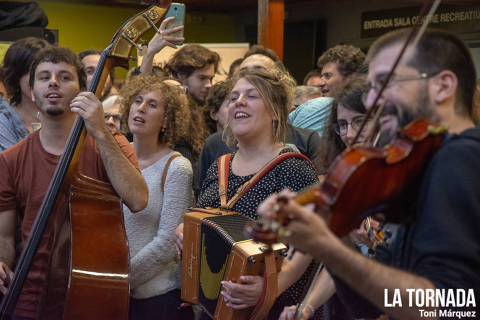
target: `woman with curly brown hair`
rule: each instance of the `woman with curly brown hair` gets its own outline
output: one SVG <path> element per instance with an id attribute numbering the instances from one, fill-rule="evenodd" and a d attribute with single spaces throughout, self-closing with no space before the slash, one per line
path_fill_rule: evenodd
<path id="1" fill-rule="evenodd" d="M 124 216 L 130 251 L 130 284 L 131 288 L 130 319 L 189 319 L 193 317 L 191 309 L 178 309 L 180 302 L 180 265 L 176 257 L 175 247 L 171 236 L 177 225 L 183 221 L 183 214 L 192 203 L 192 167 L 188 160 L 172 149 L 174 144 L 185 135 L 189 124 L 189 112 L 186 96 L 178 86 L 171 85 L 166 81 L 154 76 L 140 75 L 129 81 L 121 91 L 122 115 L 122 122 L 133 136 L 133 146 L 138 158 L 140 168 L 149 188 L 149 199 L 147 207 L 139 213 L 133 213 L 124 206 Z"/>

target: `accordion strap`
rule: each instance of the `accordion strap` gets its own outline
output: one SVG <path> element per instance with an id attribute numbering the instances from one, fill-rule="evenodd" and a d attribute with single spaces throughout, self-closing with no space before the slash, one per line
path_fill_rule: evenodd
<path id="1" fill-rule="evenodd" d="M 288 152 L 276 156 L 276 157 L 269 162 L 249 180 L 239 187 L 236 194 L 227 202 L 228 196 L 227 192 L 228 188 L 228 180 L 231 157 L 231 153 L 221 156 L 218 161 L 218 179 L 220 199 L 220 208 L 227 210 L 231 210 L 238 200 L 249 190 L 272 169 L 281 162 L 289 158 L 298 158 L 306 160 L 310 162 L 310 159 L 301 153 L 293 152 Z"/>
<path id="2" fill-rule="evenodd" d="M 262 294 L 259 300 L 251 314 L 250 320 L 261 320 L 266 319 L 268 315 L 270 310 L 273 305 L 276 298 L 278 289 L 277 284 L 278 283 L 276 266 L 275 257 L 275 253 L 272 251 L 264 254 L 265 262 L 264 284 L 263 287 Z"/>
<path id="3" fill-rule="evenodd" d="M 230 153 L 221 156 L 218 160 L 218 180 L 220 200 L 220 208 L 225 209 L 227 208 L 227 199 L 228 181 L 228 177 L 229 171 L 230 161 L 232 154 Z"/>

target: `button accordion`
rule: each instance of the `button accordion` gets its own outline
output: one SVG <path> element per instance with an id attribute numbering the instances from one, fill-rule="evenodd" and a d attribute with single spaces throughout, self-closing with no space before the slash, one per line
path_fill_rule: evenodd
<path id="1" fill-rule="evenodd" d="M 253 220 L 232 211 L 223 211 L 219 209 L 192 209 L 192 212 L 185 213 L 184 222 L 183 247 L 182 258 L 182 285 L 181 292 L 182 300 L 194 304 L 199 304 L 202 308 L 211 318 L 224 320 L 233 319 L 237 320 L 246 319 L 262 319 L 267 316 L 276 296 L 276 274 L 280 271 L 282 262 L 287 250 L 286 246 L 282 244 L 274 244 L 272 253 L 266 253 L 266 246 L 260 243 L 254 242 L 244 231 L 247 224 Z M 238 282 L 241 275 L 263 275 L 267 284 L 263 289 L 263 294 L 256 306 L 241 310 L 233 310 L 227 306 L 221 294 L 221 280 Z M 268 278 L 273 286 L 273 290 L 269 289 Z M 267 291 L 275 291 L 273 294 Z"/>

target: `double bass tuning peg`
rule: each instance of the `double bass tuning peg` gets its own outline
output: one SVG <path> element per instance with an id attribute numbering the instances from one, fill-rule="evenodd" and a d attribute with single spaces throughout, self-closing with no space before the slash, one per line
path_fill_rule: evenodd
<path id="1" fill-rule="evenodd" d="M 159 28 L 156 25 L 151 18 L 149 14 L 150 13 L 143 13 L 143 15 L 144 17 L 151 26 L 156 32 L 160 32 Z"/>
<path id="2" fill-rule="evenodd" d="M 127 41 L 132 45 L 137 48 L 137 49 L 139 53 L 142 52 L 142 46 L 138 44 L 134 41 L 132 40 L 135 36 L 135 35 L 128 33 L 124 33 L 122 34 L 122 38 L 123 38 Z"/>

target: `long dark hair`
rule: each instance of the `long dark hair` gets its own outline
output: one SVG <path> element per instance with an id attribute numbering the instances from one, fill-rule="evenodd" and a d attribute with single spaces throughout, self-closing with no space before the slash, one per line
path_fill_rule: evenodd
<path id="1" fill-rule="evenodd" d="M 329 116 L 321 138 L 321 149 L 319 160 L 317 166 L 322 174 L 325 173 L 333 161 L 346 147 L 340 137 L 335 131 L 335 126 L 337 122 L 337 112 L 339 104 L 346 108 L 365 115 L 366 109 L 362 101 L 362 95 L 367 89 L 366 79 L 364 75 L 357 75 L 350 81 L 347 84 L 334 98 Z"/>
<path id="2" fill-rule="evenodd" d="M 40 38 L 28 37 L 16 41 L 6 51 L 1 72 L 4 84 L 11 103 L 15 105 L 21 103 L 22 95 L 20 87 L 20 80 L 24 75 L 28 74 L 36 53 L 41 49 L 51 45 L 47 41 Z"/>

